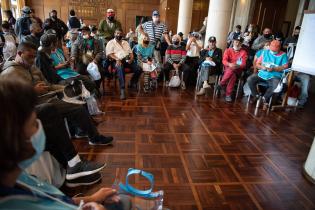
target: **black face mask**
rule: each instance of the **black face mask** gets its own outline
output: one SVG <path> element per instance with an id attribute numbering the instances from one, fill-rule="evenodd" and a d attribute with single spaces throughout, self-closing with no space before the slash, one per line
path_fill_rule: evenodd
<path id="1" fill-rule="evenodd" d="M 263 36 L 268 39 L 269 38 L 271 37 L 271 34 L 264 34 Z"/>
<path id="2" fill-rule="evenodd" d="M 36 38 L 37 37 L 41 37 L 42 36 L 42 32 L 38 32 L 40 33 L 35 33 Z"/>
<path id="3" fill-rule="evenodd" d="M 109 21 L 113 21 L 114 20 L 114 16 L 109 16 L 108 19 Z"/>
<path id="4" fill-rule="evenodd" d="M 179 41 L 173 41 L 172 43 L 175 45 L 179 45 Z"/>
<path id="5" fill-rule="evenodd" d="M 124 36 L 115 36 L 115 39 L 119 41 L 121 41 L 123 37 Z"/>
<path id="6" fill-rule="evenodd" d="M 299 35 L 294 35 L 293 37 L 297 39 L 299 38 Z"/>
<path id="7" fill-rule="evenodd" d="M 57 19 L 57 16 L 53 15 L 50 17 L 55 20 Z"/>
<path id="8" fill-rule="evenodd" d="M 143 43 L 147 45 L 148 43 L 149 45 L 149 41 L 143 41 Z"/>

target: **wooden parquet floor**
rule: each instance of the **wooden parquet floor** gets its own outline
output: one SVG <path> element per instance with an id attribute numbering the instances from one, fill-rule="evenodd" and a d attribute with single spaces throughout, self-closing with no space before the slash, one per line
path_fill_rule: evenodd
<path id="1" fill-rule="evenodd" d="M 94 192 L 100 187 L 105 186 L 110 187 L 116 178 L 123 180 L 128 168 L 132 167 L 142 169 L 154 173 L 157 190 L 161 189 L 165 191 L 164 205 L 170 209 L 193 210 L 197 209 L 212 210 L 216 209 L 229 210 L 265 209 L 270 210 L 292 210 L 315 209 L 315 186 L 306 181 L 301 173 L 302 167 L 307 155 L 315 133 L 315 120 L 314 104 L 309 104 L 304 110 L 295 112 L 272 112 L 267 115 L 262 111 L 255 117 L 253 105 L 247 112 L 245 108 L 245 102 L 240 99 L 231 104 L 226 104 L 222 98 L 213 100 L 211 96 L 196 98 L 193 90 L 164 89 L 149 94 L 129 92 L 127 101 L 120 101 L 118 91 L 107 89 L 106 94 L 101 101 L 102 110 L 107 113 L 103 116 L 95 118 L 98 123 L 98 129 L 101 133 L 114 136 L 116 142 L 111 146 L 89 146 L 87 141 L 81 140 L 74 140 L 76 147 L 82 156 L 90 160 L 107 162 L 107 167 L 102 172 L 102 181 L 96 185 L 66 190 L 72 195 L 79 192 L 88 193 Z M 137 177 L 131 181 L 137 186 L 146 186 L 144 181 Z"/>

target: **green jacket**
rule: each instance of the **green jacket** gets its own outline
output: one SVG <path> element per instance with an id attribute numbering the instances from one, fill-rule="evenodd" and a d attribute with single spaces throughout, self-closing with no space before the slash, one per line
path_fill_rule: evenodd
<path id="1" fill-rule="evenodd" d="M 114 34 L 116 29 L 122 29 L 121 24 L 119 21 L 115 20 L 113 21 L 113 25 L 112 29 L 107 23 L 106 19 L 105 19 L 101 21 L 99 25 L 99 35 L 104 37 L 104 38 L 109 40 L 113 38 L 114 38 Z"/>

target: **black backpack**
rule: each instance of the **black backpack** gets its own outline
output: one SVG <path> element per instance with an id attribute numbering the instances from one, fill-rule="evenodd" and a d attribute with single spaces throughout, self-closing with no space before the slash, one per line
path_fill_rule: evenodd
<path id="1" fill-rule="evenodd" d="M 22 17 L 20 21 L 21 33 L 21 34 L 25 36 L 31 34 L 30 30 L 29 29 L 30 26 L 32 22 L 30 18 L 31 17 Z"/>

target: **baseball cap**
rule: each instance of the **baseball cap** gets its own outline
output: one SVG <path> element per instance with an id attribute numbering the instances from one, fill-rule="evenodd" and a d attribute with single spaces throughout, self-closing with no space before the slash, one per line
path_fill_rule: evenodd
<path id="1" fill-rule="evenodd" d="M 237 40 L 238 41 L 243 42 L 244 39 L 239 35 L 238 36 L 234 36 L 233 39 L 233 40 Z"/>
<path id="2" fill-rule="evenodd" d="M 152 12 L 152 16 L 160 16 L 159 11 L 155 10 Z"/>
<path id="3" fill-rule="evenodd" d="M 208 40 L 210 42 L 216 42 L 216 37 L 214 36 L 210 36 Z"/>
<path id="4" fill-rule="evenodd" d="M 31 8 L 27 6 L 25 6 L 22 8 L 22 12 L 26 14 L 30 14 L 31 12 Z"/>

